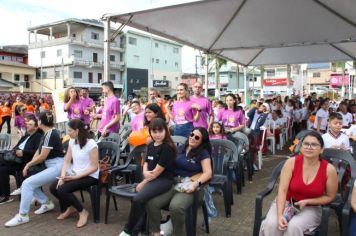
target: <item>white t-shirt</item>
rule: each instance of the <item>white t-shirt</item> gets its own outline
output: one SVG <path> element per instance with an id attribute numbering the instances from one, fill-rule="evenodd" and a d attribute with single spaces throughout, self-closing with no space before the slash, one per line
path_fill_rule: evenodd
<path id="1" fill-rule="evenodd" d="M 329 116 L 329 112 L 324 110 L 324 108 L 323 110 L 322 108 L 318 110 L 315 117 L 314 126 L 312 126 L 316 129 L 317 129 L 318 117 L 319 117 L 323 118 L 321 119 L 320 128 L 322 130 L 326 130 Z"/>
<path id="2" fill-rule="evenodd" d="M 334 145 L 341 147 L 342 145 L 344 150 L 345 149 L 350 150 L 350 145 L 348 136 L 341 132 L 340 131 L 339 135 L 335 136 L 329 131 L 328 132 L 322 135 L 322 136 L 324 143 L 324 148 L 332 148 L 332 146 L 336 146 Z"/>
<path id="3" fill-rule="evenodd" d="M 296 122 L 301 122 L 303 118 L 303 110 L 301 109 L 297 109 L 293 110 L 293 111 L 292 115 L 293 114 L 292 118 L 293 116 L 293 121 Z"/>
<path id="4" fill-rule="evenodd" d="M 345 131 L 346 135 L 351 136 L 356 136 L 356 125 L 352 125 L 350 128 Z"/>
<path id="5" fill-rule="evenodd" d="M 341 114 L 342 118 L 343 118 L 343 122 L 342 123 L 343 127 L 348 127 L 351 123 L 352 125 L 353 119 L 353 115 L 352 117 L 351 113 L 348 112 L 345 114 L 341 112 L 338 113 Z"/>
<path id="6" fill-rule="evenodd" d="M 282 118 L 278 118 L 277 120 L 273 120 L 273 119 L 268 120 L 267 126 L 273 129 L 281 129 L 285 124 L 285 120 Z"/>
<path id="7" fill-rule="evenodd" d="M 92 139 L 89 139 L 86 144 L 82 149 L 80 148 L 79 144 L 75 144 L 75 140 L 71 139 L 69 142 L 69 146 L 71 147 L 72 153 L 72 161 L 73 159 L 72 169 L 76 175 L 78 175 L 87 169 L 90 165 L 90 152 L 93 148 L 97 147 L 97 143 Z M 90 175 L 92 177 L 98 179 L 99 177 L 99 168 L 98 166 L 98 170 Z"/>

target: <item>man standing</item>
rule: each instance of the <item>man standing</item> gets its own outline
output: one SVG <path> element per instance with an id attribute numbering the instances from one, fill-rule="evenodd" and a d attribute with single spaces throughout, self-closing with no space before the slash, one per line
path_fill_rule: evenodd
<path id="1" fill-rule="evenodd" d="M 213 110 L 212 105 L 209 99 L 201 95 L 202 89 L 202 83 L 198 82 L 196 82 L 193 86 L 193 96 L 190 97 L 190 100 L 195 103 L 196 103 L 200 106 L 201 110 L 201 115 L 199 119 L 197 121 L 193 122 L 194 127 L 202 127 L 208 129 L 211 124 L 214 120 L 214 114 Z M 194 117 L 197 111 L 193 110 Z"/>
<path id="2" fill-rule="evenodd" d="M 88 89 L 86 88 L 82 88 L 80 93 L 81 93 L 80 99 L 80 103 L 81 103 L 84 110 L 84 116 L 83 116 L 85 124 L 90 125 L 90 112 L 94 110 L 95 106 L 93 99 L 88 96 Z"/>
<path id="3" fill-rule="evenodd" d="M 114 93 L 114 87 L 113 82 L 110 81 L 102 83 L 102 90 L 105 97 L 105 102 L 103 112 L 102 111 L 101 121 L 98 134 L 99 137 L 102 136 L 104 137 L 109 135 L 111 133 L 118 133 L 119 129 L 120 113 L 120 103 Z"/>

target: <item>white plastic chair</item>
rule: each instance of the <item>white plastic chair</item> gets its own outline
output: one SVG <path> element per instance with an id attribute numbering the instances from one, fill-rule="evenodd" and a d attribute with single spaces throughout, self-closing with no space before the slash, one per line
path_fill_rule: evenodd
<path id="1" fill-rule="evenodd" d="M 272 130 L 272 135 L 268 135 L 268 133 L 266 138 L 267 140 L 267 145 L 268 145 L 267 148 L 271 151 L 273 155 L 275 155 L 276 143 L 275 135 L 275 131 L 274 126 Z M 269 125 L 268 129 L 271 130 L 271 126 Z M 269 142 L 270 140 L 270 144 L 268 144 L 268 140 Z M 267 134 L 267 129 L 266 132 Z"/>
<path id="2" fill-rule="evenodd" d="M 267 129 L 266 128 L 262 126 L 260 129 L 262 133 L 262 138 L 260 146 L 258 152 L 258 169 L 260 170 L 262 167 L 262 152 L 264 145 L 264 141 L 267 131 Z"/>

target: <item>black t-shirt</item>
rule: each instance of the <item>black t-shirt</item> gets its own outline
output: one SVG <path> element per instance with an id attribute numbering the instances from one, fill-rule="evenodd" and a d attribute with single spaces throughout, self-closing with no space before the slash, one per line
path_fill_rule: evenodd
<path id="1" fill-rule="evenodd" d="M 174 151 L 168 144 L 164 143 L 160 144 L 162 145 L 155 146 L 153 142 L 148 145 L 148 147 L 145 162 L 147 162 L 147 167 L 149 171 L 152 171 L 156 166 L 158 164 L 164 168 L 166 168 L 164 170 L 159 177 L 170 178 L 168 179 L 173 179 L 174 175 L 174 161 L 176 157 L 173 155 Z"/>
<path id="2" fill-rule="evenodd" d="M 50 151 L 46 159 L 51 159 L 64 156 L 63 151 L 63 147 L 61 141 L 60 134 L 59 136 L 59 131 L 53 128 L 54 129 L 50 129 L 42 138 L 38 149 L 39 153 L 40 154 L 43 147 L 47 149 L 50 149 Z"/>

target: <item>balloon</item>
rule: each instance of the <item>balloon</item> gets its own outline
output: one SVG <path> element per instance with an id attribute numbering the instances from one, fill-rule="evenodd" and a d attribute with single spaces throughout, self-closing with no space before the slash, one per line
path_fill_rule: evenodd
<path id="1" fill-rule="evenodd" d="M 315 116 L 314 115 L 310 115 L 309 120 L 311 123 L 314 123 L 315 119 Z"/>
<path id="2" fill-rule="evenodd" d="M 141 131 L 134 131 L 129 135 L 128 140 L 130 145 L 133 146 L 139 146 L 145 144 L 146 144 L 147 140 L 148 137 Z"/>

